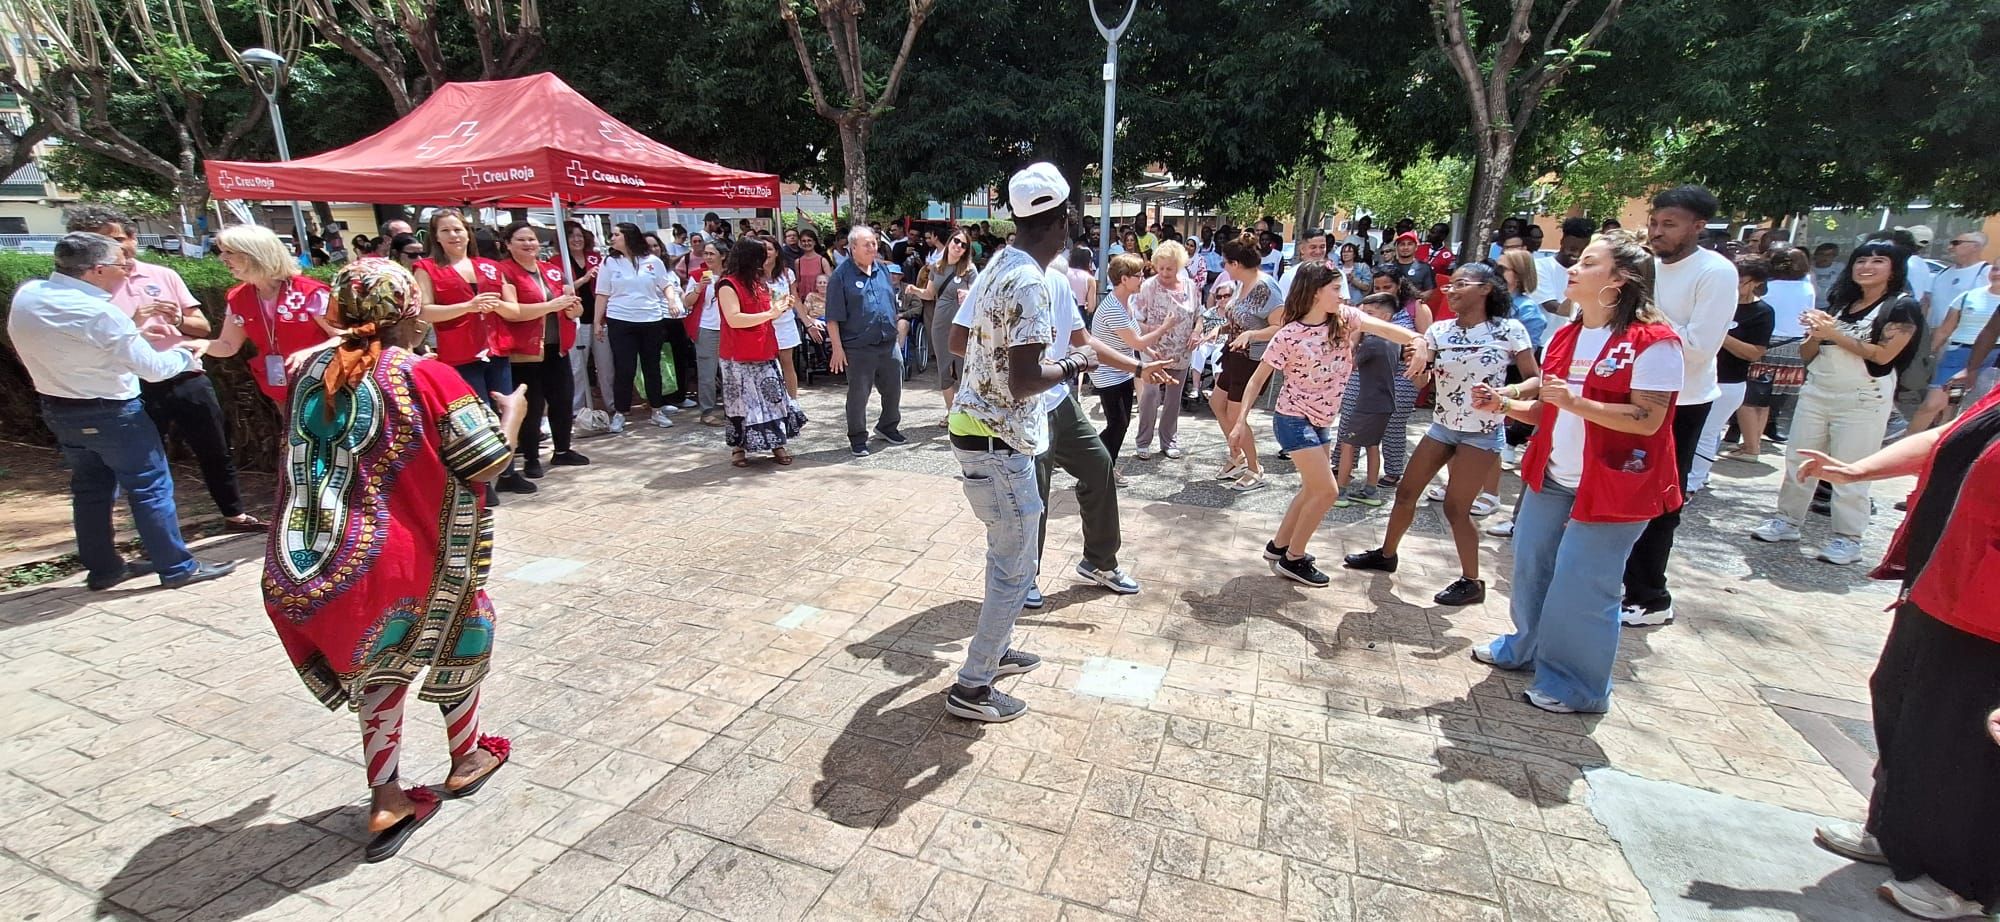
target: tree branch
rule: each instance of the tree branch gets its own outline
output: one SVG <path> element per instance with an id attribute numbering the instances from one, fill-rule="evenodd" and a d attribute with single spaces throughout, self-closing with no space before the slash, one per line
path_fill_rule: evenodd
<path id="1" fill-rule="evenodd" d="M 1502 38 L 1502 42 L 1488 77 L 1488 98 L 1504 106 L 1507 98 L 1507 80 L 1530 41 L 1529 21 L 1536 0 L 1513 0 L 1512 17 Z"/>
<path id="2" fill-rule="evenodd" d="M 1575 43 L 1571 53 L 1566 55 L 1553 68 L 1540 64 L 1523 83 L 1523 92 L 1518 110 L 1513 119 L 1516 124 L 1521 124 L 1532 118 L 1547 92 L 1555 88 L 1573 67 L 1581 53 L 1592 49 L 1620 12 L 1624 0 L 1608 0 L 1605 8 L 1587 32 Z"/>
<path id="3" fill-rule="evenodd" d="M 842 113 L 830 104 L 824 92 L 798 23 L 796 11 L 792 8 L 791 0 L 777 0 L 780 18 L 784 22 L 804 74 L 815 111 L 819 116 L 830 121 L 837 121 Z"/>
<path id="4" fill-rule="evenodd" d="M 902 41 L 883 92 L 869 109 L 870 117 L 881 115 L 893 107 L 906 66 L 919 30 L 934 6 L 935 0 L 909 0 L 909 18 Z"/>
<path id="5" fill-rule="evenodd" d="M 1485 133 L 1494 123 L 1489 102 L 1482 91 L 1478 65 L 1473 56 L 1465 22 L 1462 0 L 1431 0 L 1433 32 L 1437 44 L 1465 86 L 1475 125 L 1481 133 L 1481 144 L 1486 144 Z"/>

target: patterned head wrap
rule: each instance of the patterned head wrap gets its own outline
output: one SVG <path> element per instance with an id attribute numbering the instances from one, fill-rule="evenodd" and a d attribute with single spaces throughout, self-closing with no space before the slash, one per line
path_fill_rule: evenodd
<path id="1" fill-rule="evenodd" d="M 344 328 L 365 324 L 387 325 L 402 319 L 415 318 L 420 310 L 415 280 L 409 271 L 392 260 L 376 257 L 368 257 L 351 262 L 340 270 L 332 284 L 332 298 L 336 323 Z"/>
<path id="2" fill-rule="evenodd" d="M 373 369 L 382 351 L 382 329 L 418 316 L 421 307 L 412 273 L 391 260 L 371 257 L 357 260 L 342 268 L 332 283 L 332 315 L 344 331 L 324 374 L 325 410 L 331 419 L 340 393 L 352 386 Z"/>

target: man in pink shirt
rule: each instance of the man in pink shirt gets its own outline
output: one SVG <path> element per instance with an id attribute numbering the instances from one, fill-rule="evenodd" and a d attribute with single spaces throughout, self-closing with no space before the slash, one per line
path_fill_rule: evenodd
<path id="1" fill-rule="evenodd" d="M 176 432 L 196 458 L 213 501 L 232 527 L 250 531 L 264 531 L 266 524 L 244 508 L 228 439 L 226 424 L 213 385 L 203 371 L 195 370 L 163 382 L 141 382 L 142 399 L 164 442 Z M 157 350 L 166 350 L 189 338 L 209 338 L 214 330 L 179 273 L 165 267 L 136 260 L 135 226 L 129 217 L 110 207 L 86 203 L 65 210 L 67 230 L 98 233 L 118 241 L 134 266 L 123 285 L 112 293 L 112 303 L 128 315 Z"/>

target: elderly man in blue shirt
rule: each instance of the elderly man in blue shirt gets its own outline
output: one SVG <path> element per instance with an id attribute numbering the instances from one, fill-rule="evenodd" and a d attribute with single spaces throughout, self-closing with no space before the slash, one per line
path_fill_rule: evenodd
<path id="1" fill-rule="evenodd" d="M 15 292 L 7 330 L 39 397 L 45 422 L 56 436 L 72 475 L 73 525 L 89 588 L 102 591 L 137 575 L 156 572 L 163 586 L 174 588 L 228 574 L 235 565 L 201 563 L 189 553 L 178 524 L 173 482 L 159 433 L 140 399 L 140 381 L 164 382 L 198 369 L 208 340 L 190 340 L 159 351 L 111 299 L 131 274 L 133 262 L 118 242 L 98 233 L 78 232 L 63 236 L 54 249 L 55 272 L 45 280 L 31 280 Z M 117 551 L 111 515 L 118 489 L 126 491 L 148 560 L 128 562 Z"/>
<path id="2" fill-rule="evenodd" d="M 909 441 L 899 429 L 902 365 L 897 333 L 898 304 L 897 287 L 889 266 L 878 257 L 879 239 L 872 229 L 859 225 L 848 233 L 849 255 L 829 276 L 825 315 L 832 350 L 830 372 L 847 374 L 846 422 L 851 449 L 856 458 L 869 455 L 866 419 L 871 389 L 881 393 L 882 409 L 875 432 L 895 446 Z"/>

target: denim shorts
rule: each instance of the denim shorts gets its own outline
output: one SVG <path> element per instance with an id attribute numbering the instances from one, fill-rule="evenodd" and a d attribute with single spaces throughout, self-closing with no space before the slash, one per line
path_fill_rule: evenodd
<path id="1" fill-rule="evenodd" d="M 1330 427 L 1313 425 L 1307 418 L 1279 413 L 1274 415 L 1273 429 L 1277 441 L 1281 448 L 1288 453 L 1310 448 L 1330 446 L 1333 441 Z"/>
<path id="2" fill-rule="evenodd" d="M 1460 446 L 1498 453 L 1503 439 L 1502 429 L 1497 428 L 1490 432 L 1463 432 L 1447 428 L 1441 423 L 1434 422 L 1426 432 L 1424 438 L 1450 446 Z"/>
<path id="3" fill-rule="evenodd" d="M 1930 385 L 1933 388 L 1943 389 L 1951 378 L 1968 367 L 1970 359 L 1972 347 L 1964 344 L 1949 344 L 1944 351 L 1939 354 L 1937 368 Z M 1988 367 L 1994 366 L 1993 357 L 1989 355 Z M 1978 375 L 1970 377 L 1976 380 Z"/>

